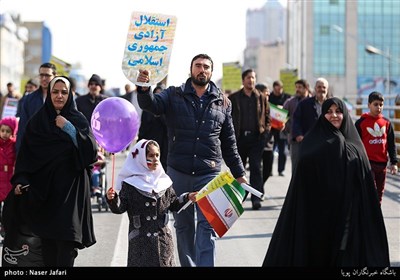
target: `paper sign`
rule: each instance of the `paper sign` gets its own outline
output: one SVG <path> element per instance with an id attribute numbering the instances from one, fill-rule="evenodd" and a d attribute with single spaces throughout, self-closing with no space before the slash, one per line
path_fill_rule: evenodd
<path id="1" fill-rule="evenodd" d="M 175 16 L 138 12 L 133 12 L 131 16 L 124 53 L 122 64 L 122 70 L 127 79 L 133 83 L 140 86 L 149 86 L 154 85 L 163 80 L 167 75 L 171 55 L 177 20 Z M 147 83 L 136 82 L 140 70 L 148 70 L 150 73 L 150 81 Z"/>
<path id="2" fill-rule="evenodd" d="M 15 117 L 17 110 L 19 100 L 15 98 L 9 98 L 7 97 L 3 108 L 3 112 L 1 118 L 10 117 Z"/>

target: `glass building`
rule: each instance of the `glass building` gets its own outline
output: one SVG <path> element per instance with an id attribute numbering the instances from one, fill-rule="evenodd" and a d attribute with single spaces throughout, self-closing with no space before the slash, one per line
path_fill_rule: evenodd
<path id="1" fill-rule="evenodd" d="M 322 76 L 327 78 L 330 83 L 332 93 L 336 96 L 340 97 L 361 96 L 368 95 L 371 91 L 376 90 L 391 96 L 400 95 L 400 2 L 392 0 L 324 0 L 304 1 L 288 0 L 288 42 L 287 47 L 288 63 L 298 67 L 300 77 L 308 80 L 312 86 L 317 77 Z M 390 80 L 390 87 L 386 82 Z"/>

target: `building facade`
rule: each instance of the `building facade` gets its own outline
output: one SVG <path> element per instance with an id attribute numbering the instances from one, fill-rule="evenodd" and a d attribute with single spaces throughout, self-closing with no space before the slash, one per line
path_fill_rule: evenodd
<path id="1" fill-rule="evenodd" d="M 12 82 L 14 85 L 16 90 L 22 92 L 21 85 L 21 78 L 24 72 L 24 58 L 25 44 L 28 40 L 28 31 L 25 27 L 18 26 L 18 17 L 14 17 L 7 13 L 0 14 L 0 87 L 0 91 L 5 91 L 7 82 Z"/>
<path id="2" fill-rule="evenodd" d="M 246 47 L 244 51 L 244 58 L 243 69 L 253 68 L 257 74 L 257 81 L 271 85 L 274 80 L 279 79 L 280 75 L 280 70 L 287 67 L 286 49 L 285 45 L 286 39 L 286 8 L 277 0 L 268 0 L 262 8 L 258 9 L 251 9 L 247 11 L 246 18 Z"/>
<path id="3" fill-rule="evenodd" d="M 29 30 L 29 38 L 26 44 L 25 57 L 25 75 L 30 78 L 34 77 L 38 75 L 38 70 L 41 64 L 51 61 L 52 55 L 52 35 L 50 29 L 45 22 L 25 22 L 20 24 Z"/>
<path id="4" fill-rule="evenodd" d="M 336 0 L 300 1 L 288 0 L 288 43 L 287 47 L 288 63 L 297 66 L 299 70 L 299 75 L 313 83 L 317 77 L 324 76 L 329 80 L 332 93 L 336 96 L 340 97 L 360 95 L 367 95 L 373 90 L 377 90 L 387 95 L 400 94 L 400 64 L 398 58 L 400 54 L 400 3 L 396 1 L 374 0 L 360 0 L 354 1 Z M 381 54 L 365 51 L 373 47 L 373 50 L 379 50 Z M 385 86 L 388 79 L 391 87 Z"/>

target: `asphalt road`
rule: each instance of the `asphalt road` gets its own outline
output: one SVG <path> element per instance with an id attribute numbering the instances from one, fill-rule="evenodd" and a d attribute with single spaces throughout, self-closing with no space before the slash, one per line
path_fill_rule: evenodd
<path id="1" fill-rule="evenodd" d="M 216 267 L 259 267 L 262 263 L 273 231 L 283 203 L 289 183 L 291 166 L 289 159 L 285 173 L 285 177 L 277 176 L 276 163 L 274 165 L 275 176 L 270 177 L 265 186 L 266 199 L 262 203 L 262 208 L 256 211 L 251 209 L 251 203 L 248 198 L 244 203 L 244 212 L 225 236 L 217 240 L 217 254 Z M 90 248 L 81 250 L 75 264 L 79 266 L 90 266 L 121 267 L 126 266 L 127 252 L 128 218 L 126 214 L 118 215 L 107 212 L 98 212 L 96 205 L 93 205 L 93 212 L 97 241 L 95 245 Z M 383 199 L 382 206 L 389 241 L 391 265 L 395 267 L 400 267 L 400 175 L 388 176 L 385 194 Z M 125 158 L 124 154 L 116 154 L 115 171 L 117 173 Z M 111 178 L 112 162 L 108 162 L 108 178 Z M 173 230 L 173 218 L 171 214 L 170 226 Z M 179 267 L 179 262 L 176 254 L 176 260 Z"/>
<path id="2" fill-rule="evenodd" d="M 228 232 L 216 242 L 217 252 L 216 267 L 251 267 L 256 268 L 261 266 L 273 231 L 282 206 L 290 179 L 290 172 L 291 168 L 289 159 L 286 168 L 285 177 L 278 176 L 271 176 L 265 185 L 266 198 L 262 203 L 261 209 L 256 211 L 251 209 L 251 203 L 248 198 L 243 204 L 245 211 Z M 119 215 L 103 210 L 99 212 L 95 200 L 92 206 L 97 243 L 91 247 L 80 251 L 75 263 L 75 267 L 125 267 L 127 262 L 127 254 L 128 220 L 126 214 Z M 400 268 L 400 174 L 393 176 L 388 176 L 382 206 L 389 242 L 391 267 Z M 125 159 L 125 155 L 121 153 L 115 155 L 115 167 L 110 159 L 107 165 L 107 179 L 110 187 L 114 171 L 114 180 Z M 173 231 L 173 218 L 171 214 L 170 226 Z M 175 251 L 177 266 L 180 265 Z M 276 175 L 276 163 L 274 163 L 274 171 Z M 104 271 L 100 269 L 100 273 Z"/>

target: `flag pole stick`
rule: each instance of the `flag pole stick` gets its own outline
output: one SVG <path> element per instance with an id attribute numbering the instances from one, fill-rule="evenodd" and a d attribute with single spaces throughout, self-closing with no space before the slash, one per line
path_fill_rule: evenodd
<path id="1" fill-rule="evenodd" d="M 250 185 L 243 183 L 241 185 L 243 189 L 244 189 L 254 195 L 260 198 L 262 198 L 263 194 L 250 186 Z"/>
<path id="2" fill-rule="evenodd" d="M 192 202 L 190 199 L 184 206 L 183 205 L 181 209 L 178 209 L 180 210 L 176 213 L 178 214 L 183 210 L 184 210 L 192 204 Z"/>

